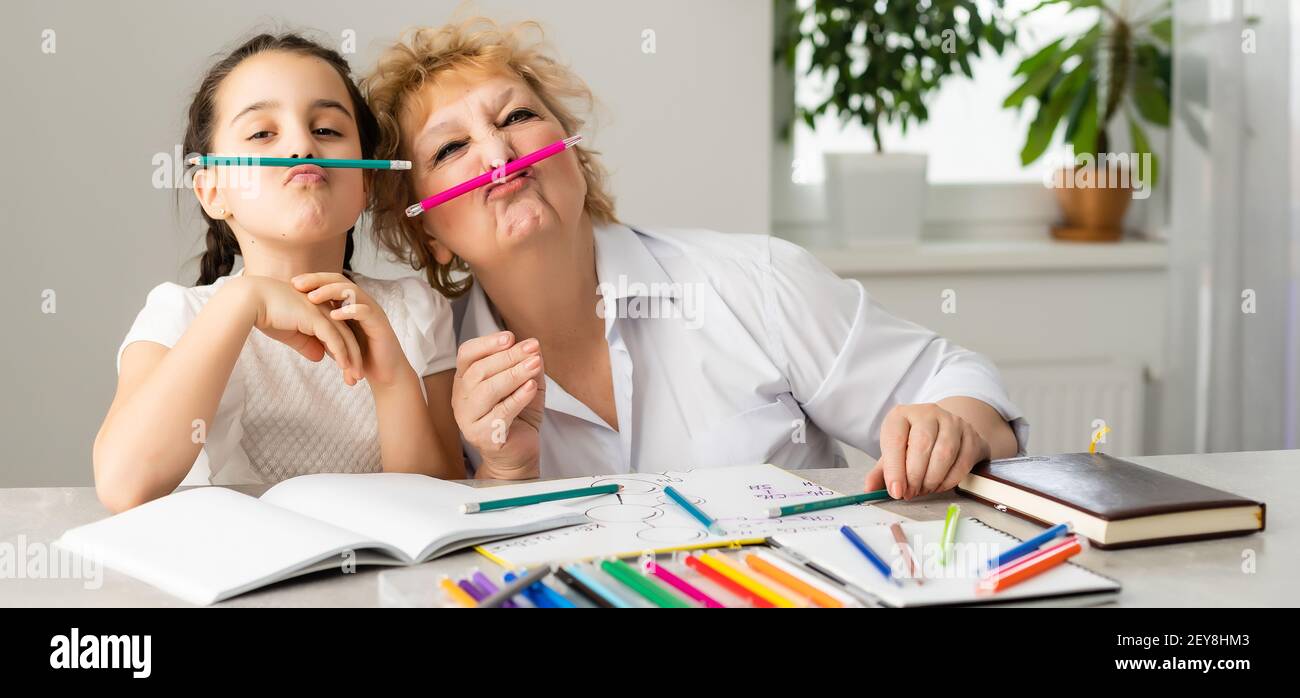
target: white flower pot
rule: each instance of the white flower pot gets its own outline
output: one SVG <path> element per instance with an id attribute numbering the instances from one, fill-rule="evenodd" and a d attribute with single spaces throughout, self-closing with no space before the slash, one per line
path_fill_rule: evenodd
<path id="1" fill-rule="evenodd" d="M 927 160 L 926 154 L 855 152 L 826 152 L 824 156 L 825 168 L 825 188 L 830 231 L 844 244 L 879 243 L 917 243 L 921 236 L 925 208 Z"/>

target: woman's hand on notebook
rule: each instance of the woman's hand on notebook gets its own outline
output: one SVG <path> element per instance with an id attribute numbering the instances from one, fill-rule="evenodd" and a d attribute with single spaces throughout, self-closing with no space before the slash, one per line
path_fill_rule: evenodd
<path id="1" fill-rule="evenodd" d="M 352 328 L 360 345 L 361 363 L 352 371 L 357 380 L 364 378 L 373 390 L 383 389 L 413 374 L 399 341 L 380 305 L 355 283 L 341 273 L 319 272 L 298 275 L 292 279 L 294 288 L 305 294 L 307 299 L 325 311 L 330 319 Z"/>
<path id="2" fill-rule="evenodd" d="M 467 340 L 459 348 L 452 392 L 452 403 L 457 423 L 467 442 L 483 457 L 475 476 L 481 479 L 519 479 L 536 478 L 539 474 L 540 434 L 545 402 L 545 377 L 540 345 L 535 338 L 516 343 L 513 333 L 507 331 Z"/>
<path id="3" fill-rule="evenodd" d="M 990 445 L 967 420 L 935 402 L 895 406 L 886 417 L 880 431 L 881 456 L 866 478 L 865 491 L 887 489 L 894 499 L 906 499 L 952 489 L 978 463 L 990 457 Z"/>

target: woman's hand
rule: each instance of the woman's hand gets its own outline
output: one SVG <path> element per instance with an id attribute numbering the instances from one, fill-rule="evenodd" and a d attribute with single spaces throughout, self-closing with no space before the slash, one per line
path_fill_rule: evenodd
<path id="1" fill-rule="evenodd" d="M 539 342 L 534 338 L 515 344 L 513 333 L 502 332 L 468 340 L 459 347 L 452 393 L 452 403 L 456 421 L 467 442 L 477 449 L 483 459 L 474 477 L 484 479 L 522 479 L 539 477 L 540 434 L 545 402 L 545 378 Z"/>
<path id="2" fill-rule="evenodd" d="M 306 295 L 306 299 L 317 306 L 332 320 L 359 331 L 354 333 L 361 344 L 361 360 L 351 372 L 355 378 L 349 385 L 364 377 L 373 389 L 382 389 L 394 385 L 398 380 L 415 375 L 384 311 L 368 294 L 343 274 L 328 272 L 299 274 L 292 279 L 293 288 Z"/>
<path id="3" fill-rule="evenodd" d="M 881 456 L 866 478 L 865 491 L 887 489 L 894 499 L 906 499 L 952 489 L 977 463 L 990 458 L 990 446 L 975 428 L 962 417 L 935 403 L 898 405 L 887 414 L 880 431 Z"/>
<path id="4" fill-rule="evenodd" d="M 341 320 L 332 318 L 327 308 L 316 305 L 304 294 L 285 282 L 270 277 L 245 276 L 232 279 L 228 287 L 233 291 L 247 294 L 249 302 L 255 312 L 254 326 L 264 334 L 291 347 L 311 361 L 320 361 L 327 353 L 340 368 L 348 385 L 354 385 L 359 379 L 363 359 L 361 349 L 354 332 Z"/>

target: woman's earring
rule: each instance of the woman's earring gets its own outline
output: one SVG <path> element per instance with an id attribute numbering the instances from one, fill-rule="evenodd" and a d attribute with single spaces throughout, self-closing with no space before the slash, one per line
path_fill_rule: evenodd
<path id="1" fill-rule="evenodd" d="M 217 208 L 216 213 L 219 218 L 224 217 L 225 213 L 225 209 L 223 208 Z"/>

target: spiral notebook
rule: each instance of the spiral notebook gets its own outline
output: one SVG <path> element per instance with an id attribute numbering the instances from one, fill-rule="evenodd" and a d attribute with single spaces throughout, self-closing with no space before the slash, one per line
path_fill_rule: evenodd
<path id="1" fill-rule="evenodd" d="M 991 595 L 979 595 L 976 590 L 983 564 L 993 557 L 1021 542 L 1018 538 L 971 517 L 961 518 L 948 564 L 942 563 L 940 543 L 944 521 L 901 522 L 914 561 L 921 567 L 918 583 L 888 526 L 852 526 L 862 539 L 891 566 L 902 585 L 891 584 L 838 530 L 817 530 L 776 535 L 769 539 L 769 544 L 810 568 L 842 584 L 869 604 L 892 607 L 1004 604 L 1094 605 L 1112 600 L 1122 588 L 1118 582 L 1068 561 L 1035 577 Z"/>

